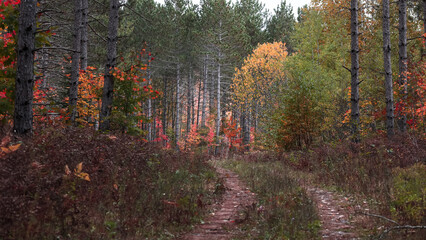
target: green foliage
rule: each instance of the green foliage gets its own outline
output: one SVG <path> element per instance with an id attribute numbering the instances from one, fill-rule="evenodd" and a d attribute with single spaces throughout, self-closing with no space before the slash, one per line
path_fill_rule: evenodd
<path id="1" fill-rule="evenodd" d="M 397 168 L 393 170 L 392 205 L 391 210 L 394 216 L 406 222 L 410 222 L 416 225 L 424 225 L 426 221 L 426 165 L 423 163 L 417 163 L 407 168 Z"/>

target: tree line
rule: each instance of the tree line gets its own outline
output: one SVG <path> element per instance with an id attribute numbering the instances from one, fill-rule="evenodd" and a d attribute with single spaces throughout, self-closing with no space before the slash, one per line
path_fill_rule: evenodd
<path id="1" fill-rule="evenodd" d="M 1 116 L 4 124 L 9 123 L 13 115 L 13 129 L 16 134 L 27 135 L 40 125 L 62 122 L 73 125 L 83 125 L 102 130 L 119 130 L 144 136 L 149 141 L 162 141 L 185 147 L 193 140 L 198 143 L 204 141 L 216 151 L 222 143 L 245 148 L 252 146 L 282 147 L 287 148 L 308 146 L 318 140 L 335 140 L 350 137 L 355 143 L 370 132 L 386 131 L 388 136 L 395 135 L 395 121 L 400 132 L 412 131 L 424 133 L 425 127 L 424 83 L 425 69 L 425 29 L 426 4 L 424 0 L 401 0 L 396 3 L 385 1 L 343 1 L 315 0 L 308 6 L 299 9 L 297 20 L 285 0 L 270 14 L 258 0 L 241 0 L 234 3 L 223 0 L 204 0 L 198 5 L 186 0 L 167 0 L 163 5 L 151 0 L 83 0 L 63 1 L 9 0 L 1 3 L 4 20 L 0 27 L 4 49 L 0 52 L 2 72 Z M 397 45 L 399 53 L 391 52 Z"/>

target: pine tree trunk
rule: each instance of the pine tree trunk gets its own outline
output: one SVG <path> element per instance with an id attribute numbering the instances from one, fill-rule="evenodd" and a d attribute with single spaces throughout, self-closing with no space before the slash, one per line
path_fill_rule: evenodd
<path id="1" fill-rule="evenodd" d="M 359 125 L 360 121 L 359 96 L 359 51 L 358 34 L 359 36 L 358 29 L 358 0 L 351 0 L 351 128 L 352 140 L 355 142 L 359 142 Z"/>
<path id="2" fill-rule="evenodd" d="M 180 79 L 180 64 L 178 64 L 177 69 L 176 95 L 176 110 L 175 129 L 175 140 L 176 148 L 179 149 L 179 147 L 177 144 L 179 140 L 180 136 Z"/>
<path id="3" fill-rule="evenodd" d="M 221 93 L 220 89 L 221 83 L 221 65 L 222 64 L 218 63 L 218 67 L 217 86 L 217 110 L 216 129 L 216 142 L 215 155 L 218 154 L 219 139 L 220 133 L 221 114 L 221 99 L 220 93 Z M 219 60 L 221 56 L 221 55 L 219 52 Z"/>
<path id="4" fill-rule="evenodd" d="M 168 107 L 167 94 L 167 81 L 165 76 L 163 77 L 164 87 L 163 105 L 162 120 L 163 134 L 166 134 L 166 125 L 167 111 Z"/>
<path id="5" fill-rule="evenodd" d="M 405 105 L 407 98 L 407 14 L 406 16 L 407 8 L 407 0 L 399 0 L 399 76 L 399 82 L 402 99 L 402 101 Z M 401 112 L 399 114 L 398 124 L 401 132 L 406 132 L 406 118 L 405 113 Z"/>
<path id="6" fill-rule="evenodd" d="M 109 130 L 110 126 L 110 118 L 113 100 L 114 78 L 112 74 L 116 63 L 117 53 L 117 36 L 118 28 L 119 0 L 110 0 L 110 10 L 108 30 L 107 47 L 107 62 L 105 68 L 104 85 L 103 89 L 102 104 L 100 118 L 100 130 Z"/>
<path id="7" fill-rule="evenodd" d="M 208 72 L 207 59 L 205 59 L 204 64 L 204 73 L 203 90 L 203 98 L 202 109 L 201 126 L 204 127 L 206 122 L 206 107 L 207 97 L 207 93 L 208 85 L 207 87 L 208 81 Z M 208 59 L 208 56 L 207 57 Z"/>
<path id="8" fill-rule="evenodd" d="M 190 72 L 189 75 L 187 83 L 188 84 L 187 89 L 187 120 L 186 133 L 188 134 L 190 130 L 191 126 L 191 105 L 192 107 L 191 101 L 192 95 L 191 97 L 191 93 L 192 77 Z"/>
<path id="9" fill-rule="evenodd" d="M 74 51 L 72 57 L 71 73 L 71 77 L 69 93 L 69 107 L 70 119 L 72 123 L 75 123 L 77 112 L 78 88 L 79 77 L 80 65 L 81 38 L 82 22 L 82 0 L 74 0 L 75 4 L 74 13 L 75 14 L 74 21 L 74 34 L 73 32 L 74 40 L 73 47 Z"/>
<path id="10" fill-rule="evenodd" d="M 22 0 L 20 6 L 18 38 L 17 53 L 17 69 L 15 87 L 15 99 L 14 122 L 14 133 L 21 135 L 31 134 L 33 122 L 33 112 L 32 108 L 33 100 L 34 72 L 34 55 L 36 23 L 36 10 L 37 0 Z"/>
<path id="11" fill-rule="evenodd" d="M 152 111 L 152 101 L 151 97 L 148 97 L 147 103 L 148 105 L 148 118 L 150 122 L 148 124 L 148 141 L 152 141 L 153 139 L 153 125 L 152 121 L 153 116 Z M 151 86 L 151 66 L 150 57 L 148 57 L 147 71 L 148 79 L 148 83 L 147 81 L 148 86 Z"/>
<path id="12" fill-rule="evenodd" d="M 80 66 L 81 70 L 85 71 L 87 70 L 88 62 L 88 30 L 87 32 L 88 24 L 88 10 L 89 6 L 88 5 L 88 0 L 82 0 L 82 19 L 81 38 L 81 54 L 80 58 L 81 58 Z"/>
<path id="13" fill-rule="evenodd" d="M 390 31 L 390 23 L 389 19 L 390 15 L 389 6 L 389 0 L 383 0 L 383 44 L 384 60 L 385 82 L 386 118 L 387 116 L 386 123 L 387 134 L 389 138 L 394 135 L 394 123 L 393 90 L 391 62 L 391 54 Z"/>
<path id="14" fill-rule="evenodd" d="M 200 111 L 201 91 L 201 82 L 200 82 L 198 87 L 198 91 L 197 106 L 197 110 L 196 125 L 198 129 L 199 126 L 199 119 Z"/>

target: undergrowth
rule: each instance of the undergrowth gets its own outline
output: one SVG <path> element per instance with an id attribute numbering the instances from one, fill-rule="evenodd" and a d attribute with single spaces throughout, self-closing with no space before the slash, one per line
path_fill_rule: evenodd
<path id="1" fill-rule="evenodd" d="M 247 184 L 250 189 L 257 194 L 258 202 L 256 209 L 247 210 L 248 220 L 240 228 L 241 231 L 239 239 L 319 239 L 318 233 L 320 225 L 313 203 L 298 185 L 298 183 L 287 175 L 286 167 L 281 162 L 252 161 L 250 156 L 239 156 L 235 155 L 233 160 L 228 160 L 217 163 L 236 172 Z"/>
<path id="2" fill-rule="evenodd" d="M 425 208 L 426 191 L 425 187 L 426 177 L 424 170 L 426 161 L 426 139 L 417 139 L 412 136 L 395 136 L 392 140 L 378 136 L 364 140 L 358 144 L 349 142 L 329 143 L 324 143 L 317 147 L 302 151 L 296 151 L 280 154 L 271 154 L 270 158 L 283 162 L 287 166 L 293 169 L 313 174 L 316 183 L 337 187 L 338 190 L 354 194 L 361 199 L 367 199 L 373 212 L 394 220 L 402 225 L 426 225 Z M 423 239 L 424 230 L 416 231 L 396 231 L 388 235 L 389 239 Z M 380 234 L 386 228 L 394 227 L 393 223 L 377 218 L 370 219 L 382 230 L 376 229 L 374 234 Z"/>
<path id="3" fill-rule="evenodd" d="M 205 206 L 215 197 L 210 186 L 215 186 L 217 179 L 213 169 L 205 162 L 205 156 L 181 153 L 170 150 L 163 150 L 158 146 L 146 143 L 137 138 L 122 134 L 110 135 L 102 134 L 86 129 L 46 129 L 35 134 L 30 140 L 24 141 L 18 150 L 2 157 L 0 165 L 0 239 L 168 239 L 172 239 L 199 221 L 206 210 Z M 88 174 L 88 179 L 80 174 Z"/>

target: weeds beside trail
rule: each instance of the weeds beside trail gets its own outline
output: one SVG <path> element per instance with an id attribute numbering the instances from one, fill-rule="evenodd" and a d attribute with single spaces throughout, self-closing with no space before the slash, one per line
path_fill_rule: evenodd
<path id="1" fill-rule="evenodd" d="M 307 196 L 303 189 L 299 187 L 298 182 L 291 178 L 288 174 L 286 167 L 280 162 L 262 162 L 240 160 L 221 160 L 215 161 L 215 164 L 229 169 L 237 173 L 252 191 L 257 194 L 258 202 L 256 208 L 247 211 L 249 217 L 246 222 L 241 223 L 239 236 L 234 239 L 320 239 L 318 232 L 320 228 L 320 223 L 313 203 Z"/>
<path id="2" fill-rule="evenodd" d="M 206 157 L 201 155 L 181 154 L 171 150 L 165 150 L 156 145 L 145 143 L 139 138 L 121 134 L 102 134 L 86 129 L 48 129 L 37 133 L 31 140 L 23 142 L 19 149 L 3 157 L 0 162 L 0 239 L 159 239 L 173 239 L 178 232 L 185 231 L 200 220 L 215 196 L 214 189 L 218 179 L 214 170 L 206 161 Z"/>

